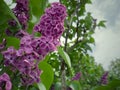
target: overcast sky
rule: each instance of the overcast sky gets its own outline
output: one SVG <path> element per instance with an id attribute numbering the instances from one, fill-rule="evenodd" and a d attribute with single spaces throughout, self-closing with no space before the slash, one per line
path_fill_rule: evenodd
<path id="1" fill-rule="evenodd" d="M 93 35 L 95 39 L 96 43 L 97 44 L 93 47 L 93 51 L 92 55 L 94 56 L 97 63 L 101 63 L 105 69 L 108 69 L 108 65 L 110 64 L 110 61 L 115 59 L 116 58 L 120 58 L 120 37 L 119 39 L 120 35 L 120 8 L 119 10 L 120 4 L 120 0 L 92 0 L 92 5 L 87 5 L 87 10 L 88 12 L 92 12 L 92 15 L 99 20 L 105 20 L 107 21 L 106 26 L 108 28 L 100 28 L 102 29 L 97 28 L 95 34 Z M 60 1 L 58 0 L 48 0 L 51 2 Z M 12 0 L 6 0 L 5 1 L 9 2 Z"/>
<path id="2" fill-rule="evenodd" d="M 95 59 L 97 62 L 102 64 L 105 69 L 108 69 L 108 65 L 110 64 L 110 61 L 115 59 L 116 58 L 120 58 L 120 37 L 119 39 L 120 35 L 120 11 L 119 7 L 120 3 L 120 0 L 93 0 L 93 4 L 92 5 L 88 5 L 87 7 L 87 11 L 89 11 L 93 13 L 91 14 L 99 20 L 106 20 L 107 22 L 106 21 L 107 28 L 101 28 L 100 30 L 98 27 L 94 35 L 96 43 L 96 47 L 95 45 L 93 55 L 95 58 Z"/>

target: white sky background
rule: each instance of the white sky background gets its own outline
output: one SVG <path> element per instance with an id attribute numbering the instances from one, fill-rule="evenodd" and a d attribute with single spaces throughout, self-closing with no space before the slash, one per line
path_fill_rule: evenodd
<path id="1" fill-rule="evenodd" d="M 94 36 L 96 42 L 96 46 L 93 47 L 93 52 L 92 54 L 95 58 L 96 62 L 101 63 L 106 70 L 108 69 L 108 65 L 110 64 L 110 61 L 115 59 L 116 58 L 120 58 L 120 37 L 119 39 L 120 35 L 120 11 L 119 7 L 120 3 L 120 0 L 92 0 L 93 3 L 91 5 L 87 5 L 87 10 L 88 12 L 92 12 L 92 15 L 99 20 L 105 20 L 107 21 L 106 26 L 108 28 L 101 28 L 100 30 L 98 27 L 95 33 L 93 36 Z M 60 0 L 48 0 L 51 2 L 55 2 Z M 12 0 L 4 0 L 7 1 L 8 3 Z"/>
<path id="2" fill-rule="evenodd" d="M 110 61 L 115 59 L 116 58 L 120 58 L 120 11 L 119 7 L 120 3 L 120 0 L 93 0 L 93 4 L 92 5 L 88 5 L 87 7 L 87 11 L 93 12 L 92 13 L 92 15 L 99 20 L 104 20 L 108 21 L 106 23 L 106 27 L 108 28 L 100 28 L 102 29 L 97 28 L 97 29 L 94 35 L 93 35 L 95 39 L 96 43 L 96 47 L 95 45 L 94 50 L 92 54 L 95 58 L 96 62 L 101 63 L 106 70 L 108 69 L 108 65 L 110 64 Z"/>

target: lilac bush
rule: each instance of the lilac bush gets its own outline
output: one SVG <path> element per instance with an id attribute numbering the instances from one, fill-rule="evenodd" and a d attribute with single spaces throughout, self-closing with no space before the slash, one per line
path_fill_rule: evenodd
<path id="1" fill-rule="evenodd" d="M 18 50 L 17 50 L 13 47 L 9 47 L 7 50 L 2 52 L 2 53 L 4 57 L 4 62 L 5 66 L 8 66 L 13 72 L 19 72 L 19 73 L 21 77 L 21 83 L 24 85 L 31 85 L 34 83 L 39 83 L 40 81 L 40 75 L 42 71 L 38 68 L 38 65 L 41 60 L 43 60 L 46 55 L 51 52 L 55 51 L 60 44 L 60 42 L 59 40 L 64 30 L 64 20 L 67 15 L 65 6 L 59 3 L 52 3 L 51 7 L 47 9 L 46 9 L 45 13 L 41 18 L 39 23 L 34 26 L 34 31 L 37 32 L 41 33 L 42 36 L 40 37 L 35 37 L 33 34 L 31 35 L 25 31 L 23 30 L 25 30 L 27 26 L 27 22 L 29 18 L 28 11 L 29 10 L 28 5 L 28 0 L 23 0 L 25 1 L 20 0 L 16 0 L 17 4 L 13 11 L 21 24 L 23 29 L 18 32 L 15 36 L 20 39 L 20 46 Z M 14 20 L 10 20 L 12 21 L 9 21 L 9 25 L 14 26 L 16 25 L 16 22 Z M 7 32 L 9 32 L 8 30 Z"/>

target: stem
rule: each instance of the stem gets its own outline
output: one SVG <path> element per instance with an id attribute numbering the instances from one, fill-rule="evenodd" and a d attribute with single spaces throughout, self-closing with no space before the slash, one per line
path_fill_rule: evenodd
<path id="1" fill-rule="evenodd" d="M 78 13 L 78 9 L 77 12 L 77 22 L 76 27 L 77 25 L 76 31 L 77 35 L 76 44 L 78 42 L 79 36 L 78 30 L 79 22 Z"/>
<path id="2" fill-rule="evenodd" d="M 66 32 L 65 43 L 64 51 L 68 50 L 67 49 L 67 44 L 68 40 L 69 32 L 70 27 L 68 26 L 67 25 L 68 29 Z"/>
<path id="3" fill-rule="evenodd" d="M 61 73 L 62 71 L 61 76 L 61 90 L 66 90 L 66 81 L 65 77 L 66 75 L 65 68 L 65 64 L 64 60 L 62 60 L 61 69 Z"/>
<path id="4" fill-rule="evenodd" d="M 26 90 L 28 90 L 29 85 L 27 85 L 26 88 Z"/>
<path id="5" fill-rule="evenodd" d="M 67 28 L 68 28 L 66 32 L 65 42 L 64 51 L 67 51 L 67 46 L 69 33 L 70 27 L 72 23 L 73 18 L 77 11 L 80 5 L 80 3 L 76 8 L 72 15 L 71 14 L 71 18 L 70 21 L 67 21 L 66 19 Z M 61 90 L 66 90 L 66 82 L 65 75 L 66 77 L 65 66 L 65 62 L 66 61 L 62 60 L 61 69 L 61 81 L 62 85 Z M 62 1 L 60 0 L 59 0 L 60 2 Z M 69 23 L 68 24 L 68 22 L 69 22 Z"/>
<path id="6" fill-rule="evenodd" d="M 66 82 L 65 75 L 66 77 L 65 66 L 65 62 L 66 61 L 62 60 L 61 69 L 61 83 L 62 85 L 61 90 L 66 90 Z M 67 45 L 69 33 L 69 27 L 68 25 L 68 30 L 66 31 L 65 44 L 64 51 L 68 50 L 67 49 Z"/>
<path id="7" fill-rule="evenodd" d="M 64 60 L 60 58 L 62 62 L 61 67 L 61 90 L 66 90 L 66 82 L 65 75 L 66 77 L 65 66 L 65 61 Z M 64 50 L 66 51 L 67 47 L 67 42 L 69 30 L 69 28 L 66 33 L 65 44 Z M 58 1 L 61 3 L 61 0 Z M 66 20 L 66 22 L 67 22 L 67 21 Z M 68 25 L 67 24 L 67 26 L 68 26 Z"/>

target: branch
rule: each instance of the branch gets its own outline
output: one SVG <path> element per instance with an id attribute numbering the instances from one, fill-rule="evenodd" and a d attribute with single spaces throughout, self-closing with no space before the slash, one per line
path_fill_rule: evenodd
<path id="1" fill-rule="evenodd" d="M 78 13 L 78 9 L 76 13 L 77 13 L 77 23 L 76 27 L 77 25 L 76 29 L 77 37 L 76 42 L 78 42 L 79 37 L 78 32 L 79 20 Z M 78 1 L 79 3 L 79 0 Z"/>
<path id="2" fill-rule="evenodd" d="M 86 38 L 86 37 L 83 36 L 83 39 L 81 40 L 77 40 L 76 38 L 76 41 L 71 47 L 67 49 L 67 52 L 69 52 L 74 49 L 77 45 L 87 39 Z M 91 30 L 95 30 L 96 26 L 96 19 L 93 19 L 93 25 L 91 29 Z M 84 34 L 85 36 L 86 31 L 84 27 Z M 78 37 L 77 36 L 77 38 L 78 38 Z"/>
<path id="3" fill-rule="evenodd" d="M 71 18 L 69 24 L 69 26 L 71 26 L 72 20 L 75 15 L 77 12 L 81 4 L 79 3 L 76 8 L 74 12 L 71 14 Z"/>
<path id="4" fill-rule="evenodd" d="M 70 21 L 65 20 L 67 27 L 66 35 L 65 40 L 64 50 L 67 51 L 67 46 L 69 33 L 70 27 L 72 23 L 72 20 L 74 16 L 78 10 L 78 9 L 80 5 L 77 6 L 77 7 L 71 16 L 71 17 Z M 62 60 L 61 69 L 61 83 L 62 85 L 61 90 L 66 90 L 66 82 L 65 75 L 66 77 L 65 66 L 65 61 L 61 59 Z M 61 2 L 61 0 L 58 1 Z"/>
<path id="5" fill-rule="evenodd" d="M 84 39 L 80 40 L 79 40 L 67 50 L 67 52 L 71 52 L 71 50 L 73 50 L 78 44 L 84 40 Z"/>

